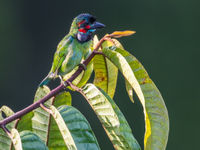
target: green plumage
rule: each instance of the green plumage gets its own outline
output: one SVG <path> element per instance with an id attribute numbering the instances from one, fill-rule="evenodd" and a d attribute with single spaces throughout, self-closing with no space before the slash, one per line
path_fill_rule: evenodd
<path id="1" fill-rule="evenodd" d="M 87 42 L 81 43 L 71 35 L 67 35 L 59 44 L 57 48 L 57 50 L 54 55 L 54 59 L 50 73 L 55 73 L 60 75 L 64 75 L 68 73 L 74 69 L 80 63 L 82 59 L 85 59 L 90 52 L 90 47 L 92 43 L 92 41 L 91 40 Z"/>
<path id="2" fill-rule="evenodd" d="M 90 19 L 94 17 L 88 14 L 81 14 L 73 20 L 69 34 L 65 36 L 59 44 L 58 43 L 57 49 L 54 55 L 52 66 L 50 71 L 46 78 L 40 83 L 40 86 L 46 85 L 50 81 L 55 78 L 59 76 L 57 75 L 63 76 L 68 73 L 72 71 L 76 66 L 80 64 L 82 60 L 84 60 L 88 57 L 91 52 L 90 48 L 92 43 L 92 34 L 96 29 L 93 27 L 92 29 L 92 25 L 94 26 L 95 21 L 93 19 L 92 23 Z M 96 28 L 100 28 L 98 27 L 96 26 Z"/>

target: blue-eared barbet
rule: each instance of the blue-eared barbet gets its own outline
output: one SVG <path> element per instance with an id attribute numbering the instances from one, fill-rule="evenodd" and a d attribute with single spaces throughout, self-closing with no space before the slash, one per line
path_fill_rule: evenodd
<path id="1" fill-rule="evenodd" d="M 64 75 L 70 72 L 84 60 L 90 55 L 91 51 L 92 41 L 94 33 L 97 29 L 105 27 L 105 25 L 99 22 L 97 22 L 95 17 L 87 13 L 86 13 L 78 15 L 73 21 L 69 32 L 64 38 L 63 38 L 59 44 L 58 43 L 57 49 L 54 55 L 53 61 L 51 69 L 49 73 L 43 80 L 40 84 L 39 86 L 42 86 L 47 84 L 53 79 L 60 77 L 62 78 Z"/>

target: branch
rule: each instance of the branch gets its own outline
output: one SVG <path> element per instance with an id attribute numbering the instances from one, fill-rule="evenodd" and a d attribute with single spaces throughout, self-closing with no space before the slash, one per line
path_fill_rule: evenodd
<path id="1" fill-rule="evenodd" d="M 1 128 L 5 129 L 5 125 L 15 120 L 20 118 L 26 114 L 39 107 L 40 107 L 40 105 L 44 103 L 52 97 L 63 91 L 65 88 L 66 87 L 62 84 L 51 90 L 51 92 L 47 95 L 45 96 L 41 99 L 25 108 L 6 118 L 0 121 L 0 128 Z M 99 41 L 91 54 L 83 63 L 86 67 L 88 64 L 96 54 L 100 54 L 104 55 L 102 54 L 104 53 L 98 52 L 98 50 L 101 46 L 104 41 L 107 40 L 108 36 L 109 35 L 106 35 Z M 66 81 L 65 82 L 66 85 L 70 85 L 68 84 L 73 81 L 83 70 L 84 68 L 80 66 L 76 72 Z"/>

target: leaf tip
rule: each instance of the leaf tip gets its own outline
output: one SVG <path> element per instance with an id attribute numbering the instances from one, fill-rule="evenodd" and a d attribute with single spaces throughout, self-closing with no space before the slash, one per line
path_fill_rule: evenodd
<path id="1" fill-rule="evenodd" d="M 136 33 L 136 31 L 126 30 L 124 31 L 116 31 L 109 35 L 110 37 L 117 38 L 125 36 L 129 36 L 132 35 Z"/>

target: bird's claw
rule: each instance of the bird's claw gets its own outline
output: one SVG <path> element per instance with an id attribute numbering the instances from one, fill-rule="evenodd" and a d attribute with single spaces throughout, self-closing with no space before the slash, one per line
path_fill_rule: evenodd
<path id="1" fill-rule="evenodd" d="M 84 68 L 82 69 L 85 70 L 87 69 L 87 66 L 85 64 L 81 63 L 77 66 Z"/>
<path id="2" fill-rule="evenodd" d="M 65 91 L 67 86 L 68 86 L 68 82 L 67 84 L 63 79 L 62 76 L 59 75 L 59 77 L 62 85 L 63 84 L 65 88 Z"/>

